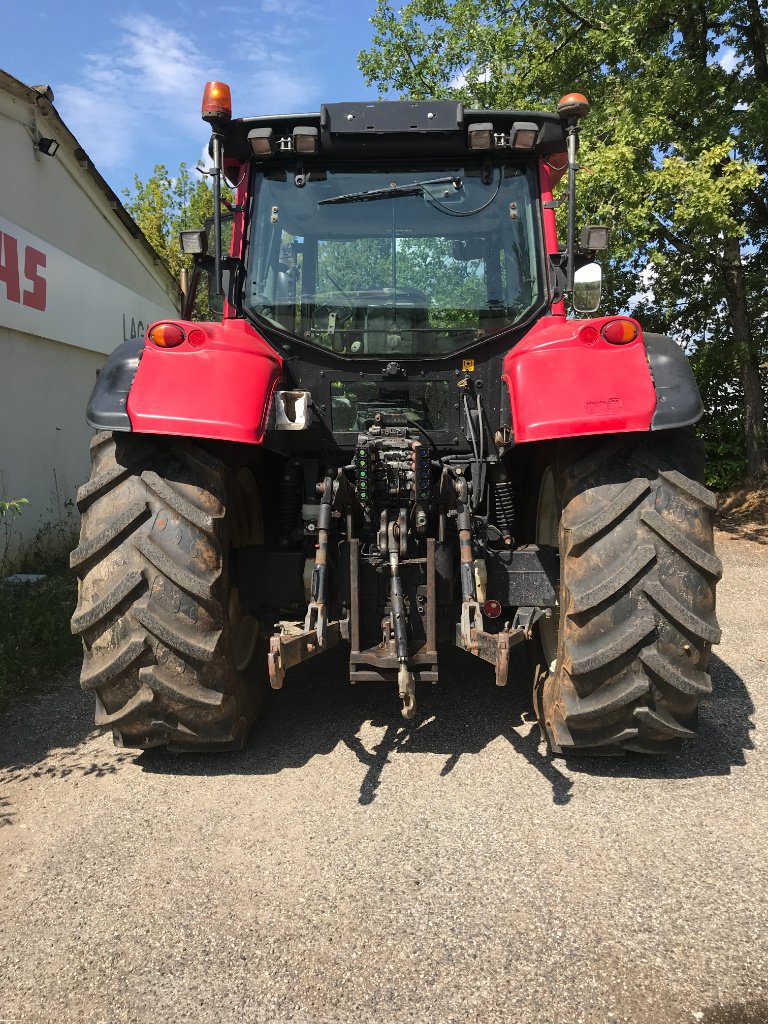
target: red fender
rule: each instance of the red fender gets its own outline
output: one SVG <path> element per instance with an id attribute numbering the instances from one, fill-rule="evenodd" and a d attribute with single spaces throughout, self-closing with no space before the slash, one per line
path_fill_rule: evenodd
<path id="1" fill-rule="evenodd" d="M 650 430 L 657 402 L 656 393 L 639 324 L 637 339 L 627 344 L 610 344 L 599 334 L 601 326 L 617 317 L 601 317 L 588 320 L 568 320 L 558 317 L 545 317 L 504 357 L 503 377 L 509 390 L 515 441 L 522 442 L 586 435 Z"/>
<path id="2" fill-rule="evenodd" d="M 282 359 L 245 320 L 226 320 L 222 323 L 197 323 L 173 320 L 186 331 L 184 343 L 172 348 L 161 348 L 147 340 L 127 401 L 127 410 L 133 431 L 197 437 L 258 444 L 262 442 L 273 393 L 282 375 Z"/>

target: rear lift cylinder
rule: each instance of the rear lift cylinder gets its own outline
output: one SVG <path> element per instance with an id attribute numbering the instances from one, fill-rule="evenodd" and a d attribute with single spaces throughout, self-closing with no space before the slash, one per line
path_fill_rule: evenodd
<path id="1" fill-rule="evenodd" d="M 471 515 L 468 505 L 460 498 L 457 504 L 457 515 L 456 519 L 458 532 L 460 557 L 460 576 L 463 602 L 476 601 L 476 592 Z M 466 488 L 465 481 L 462 486 Z"/>
<path id="2" fill-rule="evenodd" d="M 311 584 L 311 602 L 309 603 L 304 627 L 306 632 L 316 629 L 319 647 L 324 647 L 327 623 L 327 609 L 326 605 L 327 579 L 328 533 L 331 524 L 333 492 L 333 478 L 329 473 L 320 487 L 322 493 L 321 502 L 318 510 L 317 529 L 317 548 Z"/>

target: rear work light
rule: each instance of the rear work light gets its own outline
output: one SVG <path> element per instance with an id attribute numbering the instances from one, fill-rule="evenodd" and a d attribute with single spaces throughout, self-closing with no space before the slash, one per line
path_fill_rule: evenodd
<path id="1" fill-rule="evenodd" d="M 171 348 L 180 345 L 185 339 L 185 332 L 178 324 L 170 323 L 159 323 L 152 326 L 148 333 L 148 337 L 151 342 L 157 346 L 163 348 Z"/>
<path id="2" fill-rule="evenodd" d="M 603 325 L 601 332 L 602 337 L 607 341 L 613 344 L 627 344 L 633 341 L 637 338 L 639 333 L 638 328 L 633 322 L 627 319 L 616 319 L 610 321 Z"/>
<path id="3" fill-rule="evenodd" d="M 293 144 L 295 152 L 301 154 L 312 154 L 318 152 L 318 128 L 299 126 L 294 128 L 293 133 Z"/>
<path id="4" fill-rule="evenodd" d="M 476 123 L 468 125 L 468 142 L 470 150 L 489 150 L 493 148 L 494 138 L 494 132 L 492 123 Z"/>
<path id="5" fill-rule="evenodd" d="M 249 132 L 248 139 L 254 155 L 258 157 L 270 157 L 274 155 L 275 147 L 272 128 L 266 128 L 254 129 Z"/>
<path id="6" fill-rule="evenodd" d="M 535 146 L 538 136 L 538 125 L 531 122 L 514 122 L 510 134 L 510 145 L 516 149 L 531 149 Z"/>

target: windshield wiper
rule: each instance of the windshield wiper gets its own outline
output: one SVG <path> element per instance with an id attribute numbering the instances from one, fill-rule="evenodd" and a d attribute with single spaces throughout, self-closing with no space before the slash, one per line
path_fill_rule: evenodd
<path id="1" fill-rule="evenodd" d="M 433 199 L 428 189 L 431 186 L 451 185 L 457 191 L 463 187 L 462 179 L 454 176 L 440 178 L 418 182 L 361 192 L 349 193 L 326 199 L 319 200 L 318 205 L 324 205 L 371 201 L 402 196 L 424 194 Z"/>

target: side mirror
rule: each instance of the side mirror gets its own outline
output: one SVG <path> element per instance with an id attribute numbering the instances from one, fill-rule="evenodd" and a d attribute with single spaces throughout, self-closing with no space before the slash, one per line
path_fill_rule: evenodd
<path id="1" fill-rule="evenodd" d="M 578 313 L 594 313 L 598 308 L 600 303 L 602 283 L 602 268 L 598 263 L 592 262 L 576 269 L 574 276 L 574 286 L 572 300 L 574 311 Z"/>

